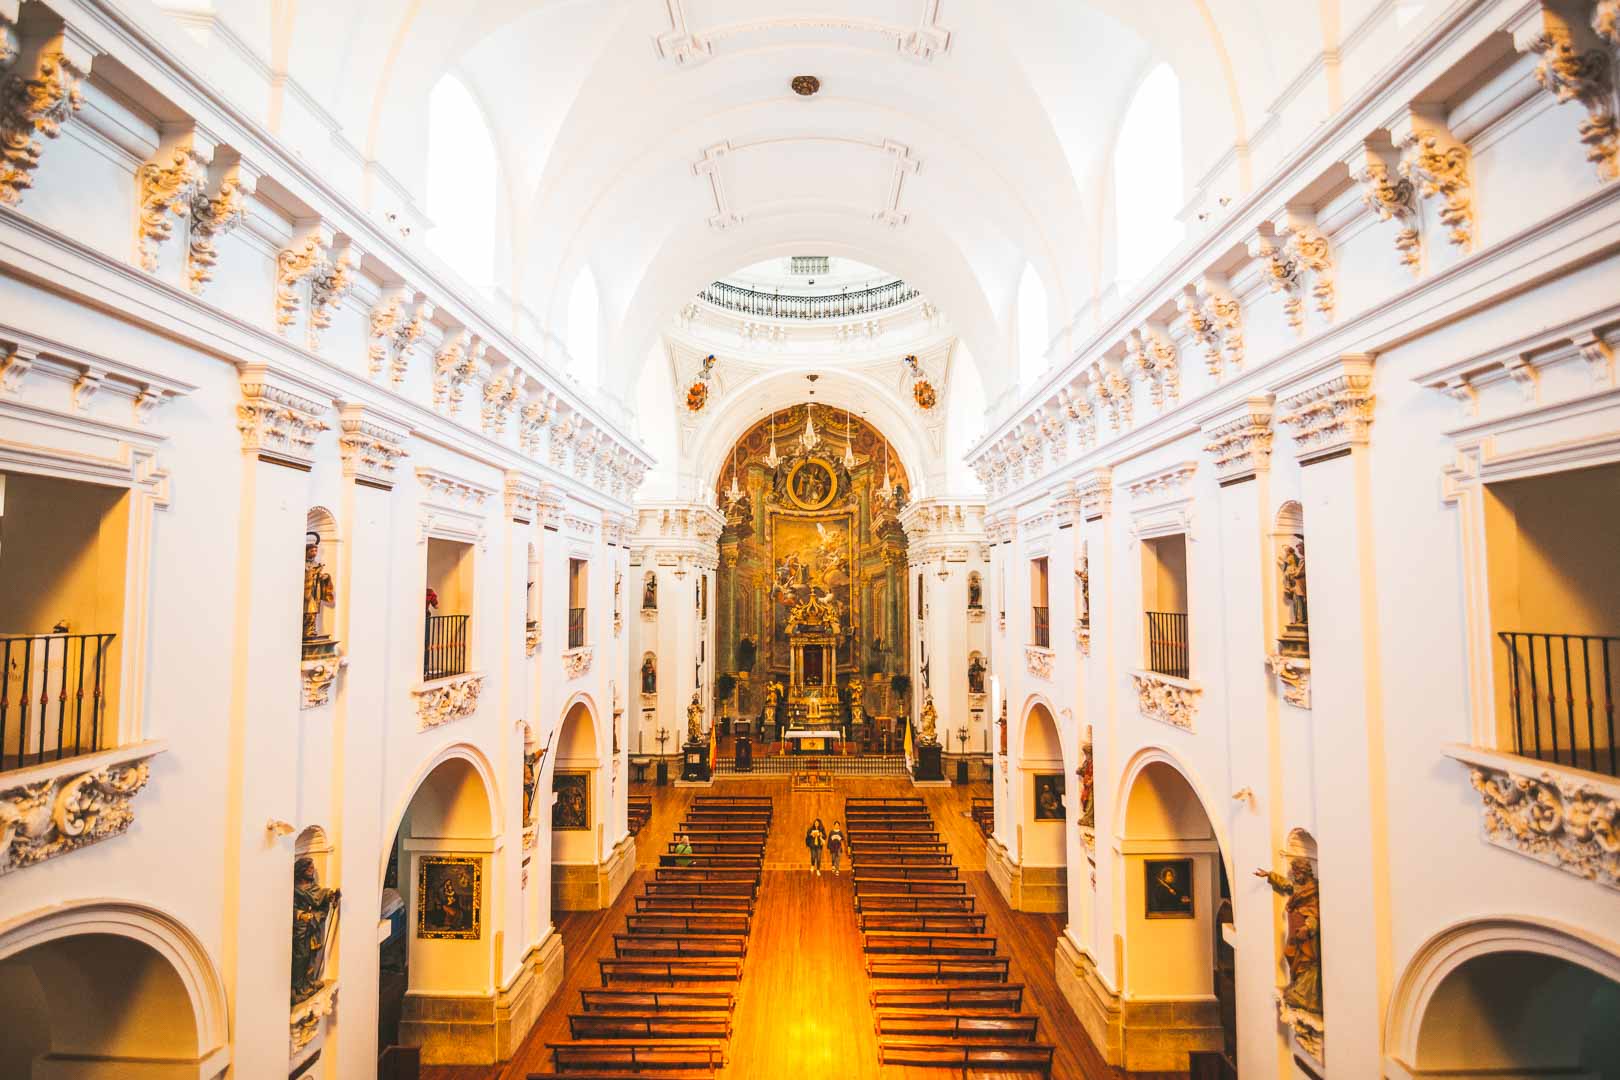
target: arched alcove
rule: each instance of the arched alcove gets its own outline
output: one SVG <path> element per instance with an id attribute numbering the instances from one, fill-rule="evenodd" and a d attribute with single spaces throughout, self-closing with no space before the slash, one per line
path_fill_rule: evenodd
<path id="1" fill-rule="evenodd" d="M 1119 865 L 1122 908 L 1118 917 L 1123 947 L 1124 997 L 1179 1003 L 1160 1023 L 1143 1018 L 1143 1031 L 1161 1028 L 1164 1045 L 1181 1051 L 1223 1049 L 1220 1012 L 1216 1002 L 1216 946 L 1223 903 L 1231 901 L 1218 842 L 1206 808 L 1182 768 L 1165 752 L 1151 749 L 1140 754 L 1125 771 L 1125 790 L 1119 822 Z"/>
<path id="2" fill-rule="evenodd" d="M 1532 918 L 1506 917 L 1465 922 L 1436 934 L 1418 950 L 1396 984 L 1390 1003 L 1387 1044 L 1392 1062 L 1407 1076 L 1620 1076 L 1620 1032 L 1613 1020 L 1620 1012 L 1620 945 L 1592 938 L 1556 924 Z"/>
<path id="3" fill-rule="evenodd" d="M 1061 870 L 1067 863 L 1067 825 L 1073 793 L 1069 789 L 1060 735 L 1051 710 L 1044 702 L 1037 701 L 1029 706 L 1024 723 L 1019 762 L 1023 775 L 1022 803 L 1023 873 L 1024 910 L 1035 910 L 1029 905 L 1038 887 L 1043 896 L 1067 881 Z M 1060 873 L 1043 875 L 1034 872 L 1057 867 Z M 1066 891 L 1061 905 L 1052 910 L 1066 911 Z"/>
<path id="4" fill-rule="evenodd" d="M 603 860 L 604 814 L 603 773 L 596 718 L 588 701 L 582 699 L 571 702 L 557 735 L 549 805 L 552 870 L 553 907 L 557 910 L 596 910 L 604 905 L 598 870 Z"/>
<path id="5" fill-rule="evenodd" d="M 161 1080 L 206 1080 L 223 1075 L 230 1063 L 225 996 L 215 967 L 196 938 L 166 914 L 134 904 L 99 902 L 67 905 L 20 919 L 0 929 L 0 986 L 4 992 L 6 1021 L 0 1040 L 0 1075 L 21 1080 L 34 1076 L 69 1076 L 91 1080 L 123 1080 L 135 1072 Z"/>
<path id="6" fill-rule="evenodd" d="M 339 598 L 336 576 L 339 537 L 335 517 L 325 507 L 311 507 L 306 516 L 305 539 L 304 595 L 302 609 L 302 637 L 306 658 L 323 651 L 322 646 L 333 641 L 338 623 L 337 603 Z"/>

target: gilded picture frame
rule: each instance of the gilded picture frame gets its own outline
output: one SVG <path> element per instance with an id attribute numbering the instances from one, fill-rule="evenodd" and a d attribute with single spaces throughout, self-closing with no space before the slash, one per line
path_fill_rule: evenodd
<path id="1" fill-rule="evenodd" d="M 1033 775 L 1033 818 L 1037 821 L 1062 821 L 1067 817 L 1064 806 L 1065 788 L 1065 776 L 1060 773 L 1038 773 Z"/>
<path id="2" fill-rule="evenodd" d="M 552 827 L 554 831 L 588 831 L 591 827 L 591 801 L 590 772 L 584 771 L 559 769 L 554 773 L 553 788 L 556 798 L 552 805 Z"/>
<path id="3" fill-rule="evenodd" d="M 1188 858 L 1144 859 L 1144 917 L 1150 919 L 1195 918 L 1195 909 L 1192 860 Z"/>
<path id="4" fill-rule="evenodd" d="M 786 493 L 794 506 L 803 511 L 812 512 L 824 509 L 834 501 L 838 492 L 838 475 L 829 463 L 819 458 L 811 457 L 798 462 L 789 472 L 785 486 Z"/>
<path id="5" fill-rule="evenodd" d="M 481 936 L 482 880 L 482 859 L 475 856 L 450 856 L 424 855 L 419 858 L 417 889 L 417 937 L 421 939 L 445 939 L 478 940 Z"/>

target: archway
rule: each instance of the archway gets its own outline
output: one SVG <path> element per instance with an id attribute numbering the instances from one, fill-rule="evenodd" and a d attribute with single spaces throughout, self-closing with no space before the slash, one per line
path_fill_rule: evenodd
<path id="1" fill-rule="evenodd" d="M 477 1046 L 493 1042 L 488 1022 L 445 1022 L 445 1002 L 486 997 L 501 925 L 495 898 L 499 896 L 495 840 L 499 830 L 496 796 L 487 766 L 472 748 L 455 747 L 441 753 L 420 781 L 402 815 L 385 870 L 382 915 L 392 923 L 388 937 L 379 944 L 379 1049 L 395 1044 L 422 1047 L 422 1062 L 440 1064 L 479 1063 Z"/>
<path id="2" fill-rule="evenodd" d="M 1162 751 L 1147 751 L 1127 771 L 1120 831 L 1116 919 L 1123 947 L 1123 999 L 1175 1004 L 1133 1023 L 1128 1012 L 1123 1024 L 1126 1068 L 1187 1070 L 1189 1051 L 1226 1051 L 1236 1032 L 1225 1032 L 1217 992 L 1217 964 L 1222 922 L 1231 920 L 1230 891 L 1214 827 L 1196 790 L 1180 767 Z"/>
<path id="3" fill-rule="evenodd" d="M 1391 999 L 1388 1043 L 1392 1075 L 1464 1077 L 1620 1076 L 1620 1034 L 1612 1020 L 1620 1011 L 1620 950 L 1612 943 L 1596 941 L 1559 926 L 1529 919 L 1507 918 L 1465 923 L 1443 931 L 1421 948 L 1399 980 Z"/>
<path id="4" fill-rule="evenodd" d="M 230 1063 L 224 992 L 211 960 L 195 937 L 167 915 L 138 905 L 100 903 L 68 906 L 22 919 L 0 930 L 0 983 L 6 998 L 7 1022 L 0 1026 L 0 1075 L 24 1080 L 73 1076 L 85 1080 L 117 1080 L 137 1071 L 156 1080 L 208 1080 L 223 1075 Z"/>
<path id="5" fill-rule="evenodd" d="M 597 723 L 590 702 L 582 698 L 571 703 L 556 737 L 550 793 L 540 812 L 550 814 L 552 907 L 554 911 L 597 910 L 611 905 L 617 891 L 604 873 L 607 801 L 603 783 L 602 753 Z"/>
<path id="6" fill-rule="evenodd" d="M 1069 789 L 1061 742 L 1056 722 L 1047 704 L 1037 700 L 1027 707 L 1019 759 L 1021 774 L 1020 821 L 1020 883 L 1016 906 L 1025 912 L 1067 913 L 1067 870 L 1068 809 L 1076 797 Z"/>

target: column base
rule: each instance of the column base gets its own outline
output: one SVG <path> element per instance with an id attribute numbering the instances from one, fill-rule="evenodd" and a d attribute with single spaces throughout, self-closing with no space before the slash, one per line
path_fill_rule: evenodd
<path id="1" fill-rule="evenodd" d="M 1092 961 L 1066 934 L 1059 937 L 1054 960 L 1057 985 L 1106 1063 L 1132 1071 L 1186 1072 L 1189 1068 L 1190 1051 L 1220 1051 L 1224 1044 L 1218 1004 L 1214 999 L 1134 1001 L 1125 999 L 1104 984 Z"/>
<path id="2" fill-rule="evenodd" d="M 422 1064 L 441 1065 L 493 1065 L 511 1059 L 563 982 L 563 945 L 559 934 L 553 929 L 543 941 L 530 949 L 520 970 L 509 985 L 488 996 L 408 993 L 404 1001 L 399 1035 L 401 1044 L 420 1047 Z"/>
<path id="3" fill-rule="evenodd" d="M 497 994 L 495 1005 L 495 1042 L 499 1060 L 508 1061 L 514 1056 L 546 1007 L 562 986 L 564 975 L 564 952 L 561 936 L 553 928 L 544 939 L 529 950 L 519 973 L 508 986 Z"/>
<path id="4" fill-rule="evenodd" d="M 1008 850 L 992 836 L 986 839 L 986 871 L 1011 908 L 1022 912 L 1042 914 L 1065 914 L 1067 910 L 1067 867 L 1048 867 L 1021 865 L 1014 860 Z"/>
<path id="5" fill-rule="evenodd" d="M 1107 1064 L 1117 1066 L 1123 1061 L 1120 1001 L 1118 995 L 1104 984 L 1090 956 L 1081 951 L 1065 933 L 1058 937 L 1054 960 L 1057 986 L 1080 1022 L 1087 1035 Z"/>
<path id="6" fill-rule="evenodd" d="M 554 863 L 552 873 L 552 906 L 554 911 L 589 911 L 605 909 L 612 905 L 635 871 L 636 851 L 634 837 L 626 836 L 614 848 L 606 860 L 599 864 Z"/>

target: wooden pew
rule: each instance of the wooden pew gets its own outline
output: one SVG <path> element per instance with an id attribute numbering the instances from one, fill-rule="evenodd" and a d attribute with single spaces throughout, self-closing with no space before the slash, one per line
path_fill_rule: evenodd
<path id="1" fill-rule="evenodd" d="M 629 913 L 626 918 L 626 931 L 634 935 L 672 936 L 676 935 L 719 936 L 746 936 L 750 930 L 750 915 L 745 913 L 715 912 L 688 913 L 674 912 Z M 880 927 L 875 929 L 929 929 L 926 927 Z"/>
<path id="2" fill-rule="evenodd" d="M 729 1039 L 731 1032 L 731 1015 L 726 1012 L 714 1013 L 678 1012 L 673 1013 L 576 1013 L 569 1016 L 571 1038 L 578 1040 L 634 1039 L 644 1041 L 650 1039 Z M 902 1030 L 896 1034 L 910 1035 L 931 1033 Z"/>
<path id="3" fill-rule="evenodd" d="M 635 898 L 636 913 L 739 913 L 751 915 L 754 904 L 752 898 L 745 896 L 660 895 L 640 895 Z"/>
<path id="4" fill-rule="evenodd" d="M 959 1069 L 965 1074 L 969 1071 L 1033 1071 L 1050 1077 L 1055 1047 L 1049 1044 L 1018 1042 L 959 1043 L 922 1041 L 886 1038 L 879 1042 L 880 1064 Z"/>
<path id="5" fill-rule="evenodd" d="M 763 831 L 738 830 L 733 831 L 698 828 L 687 828 L 684 823 L 677 831 L 685 834 L 695 846 L 699 843 L 711 842 L 742 843 L 756 845 L 762 848 L 766 844 L 767 833 Z"/>
<path id="6" fill-rule="evenodd" d="M 688 818 L 681 820 L 677 831 L 690 835 L 696 838 L 697 834 L 715 834 L 704 838 L 725 839 L 743 839 L 752 840 L 758 837 L 762 843 L 769 831 L 766 825 L 756 822 L 733 822 L 713 820 L 696 820 Z"/>
<path id="7" fill-rule="evenodd" d="M 661 854 L 659 865 L 665 867 L 721 868 L 759 870 L 763 870 L 763 857 L 759 855 L 730 855 L 698 854 L 695 850 L 690 854 Z"/>
<path id="8" fill-rule="evenodd" d="M 732 841 L 728 840 L 716 841 L 710 840 L 698 841 L 694 840 L 690 842 L 693 855 L 724 855 L 739 856 L 762 855 L 765 847 L 764 841 Z M 678 846 L 672 839 L 667 845 L 668 853 L 675 853 Z"/>
<path id="9" fill-rule="evenodd" d="M 972 1012 L 944 1014 L 927 1010 L 883 1010 L 876 1013 L 875 1026 L 878 1037 L 897 1037 L 911 1039 L 948 1039 L 1035 1042 L 1040 1018 L 1034 1014 L 998 1015 Z"/>
<path id="10" fill-rule="evenodd" d="M 742 978 L 742 960 L 715 958 L 687 959 L 657 959 L 605 957 L 597 960 L 603 986 L 609 986 L 618 981 L 671 983 L 692 982 L 737 982 Z"/>
<path id="11" fill-rule="evenodd" d="M 949 854 L 948 845 L 942 841 L 884 841 L 866 840 L 858 845 L 862 853 L 881 854 Z M 852 841 L 850 846 L 853 853 L 857 845 Z"/>
<path id="12" fill-rule="evenodd" d="M 737 897 L 751 899 L 757 896 L 757 885 L 746 881 L 739 882 L 687 881 L 653 881 L 645 884 L 643 895 L 647 897 Z"/>
<path id="13" fill-rule="evenodd" d="M 846 834 L 853 845 L 857 846 L 862 843 L 935 843 L 941 840 L 937 831 L 929 830 L 862 829 L 858 828 L 846 828 Z"/>
<path id="14" fill-rule="evenodd" d="M 717 1070 L 725 1065 L 723 1043 L 697 1040 L 584 1040 L 570 1043 L 548 1043 L 548 1049 L 552 1052 L 554 1069 L 559 1073 L 585 1070 L 596 1071 L 626 1069 L 633 1072 L 680 1069 L 698 1069 Z"/>
<path id="15" fill-rule="evenodd" d="M 655 872 L 655 882 L 674 882 L 678 881 L 693 882 L 748 882 L 757 886 L 761 870 L 754 867 L 733 868 L 693 866 L 659 866 Z"/>
<path id="16" fill-rule="evenodd" d="M 984 933 L 987 918 L 985 913 L 939 912 L 875 911 L 858 913 L 858 924 L 862 931 L 940 932 L 951 933 Z"/>
<path id="17" fill-rule="evenodd" d="M 854 891 L 857 896 L 877 893 L 906 894 L 963 895 L 967 894 L 967 882 L 958 880 L 917 880 L 887 876 L 881 877 L 864 877 L 858 873 L 854 877 Z"/>
<path id="18" fill-rule="evenodd" d="M 896 796 L 892 797 L 846 797 L 845 806 L 846 813 L 853 809 L 869 807 L 908 806 L 926 806 L 926 800 L 919 796 Z"/>
<path id="19" fill-rule="evenodd" d="M 658 936 L 617 933 L 613 935 L 615 957 L 623 959 L 680 959 L 695 958 L 742 959 L 747 955 L 747 938 L 743 936 L 699 935 L 683 936 Z"/>
<path id="20" fill-rule="evenodd" d="M 995 956 L 997 949 L 997 938 L 982 934 L 955 934 L 939 932 L 872 931 L 864 934 L 864 950 L 868 955 L 941 956 Z"/>
<path id="21" fill-rule="evenodd" d="M 1008 981 L 1010 962 L 1007 956 L 868 956 L 866 962 L 867 974 L 875 979 L 920 979 Z"/>
<path id="22" fill-rule="evenodd" d="M 769 810 L 774 808 L 774 797 L 767 795 L 696 795 L 691 802 L 695 806 L 746 807 L 763 808 Z"/>
<path id="23" fill-rule="evenodd" d="M 923 895 L 888 893 L 870 893 L 865 895 L 857 895 L 855 904 L 857 913 L 876 912 L 974 912 L 976 899 L 971 895 Z"/>
<path id="24" fill-rule="evenodd" d="M 953 865 L 911 865 L 883 860 L 864 858 L 851 863 L 858 878 L 883 877 L 911 880 L 956 880 L 959 876 L 959 868 Z"/>
<path id="25" fill-rule="evenodd" d="M 845 822 L 847 831 L 854 833 L 882 832 L 899 833 L 934 832 L 934 822 L 927 816 L 913 819 L 889 819 L 866 821 L 855 819 Z"/>
<path id="26" fill-rule="evenodd" d="M 970 984 L 952 985 L 930 985 L 874 988 L 870 995 L 872 1006 L 876 1011 L 891 1009 L 924 1010 L 938 1012 L 959 1012 L 965 1010 L 985 1010 L 1022 1011 L 1024 984 L 1004 983 L 997 985 Z"/>
<path id="27" fill-rule="evenodd" d="M 618 1012 L 667 1014 L 684 1012 L 715 1013 L 723 1012 L 729 1014 L 734 1010 L 735 996 L 731 991 L 715 989 L 682 989 L 618 990 L 602 988 L 582 988 L 580 992 L 582 1009 L 587 1012 L 611 1013 Z"/>

